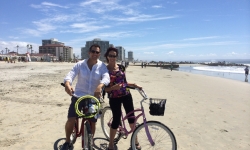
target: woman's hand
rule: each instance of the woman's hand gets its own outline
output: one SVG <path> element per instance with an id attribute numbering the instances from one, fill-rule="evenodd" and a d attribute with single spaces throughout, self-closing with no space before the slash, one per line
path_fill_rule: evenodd
<path id="1" fill-rule="evenodd" d="M 115 85 L 114 85 L 110 88 L 113 90 L 120 90 L 120 89 L 122 86 L 122 84 L 120 83 Z"/>

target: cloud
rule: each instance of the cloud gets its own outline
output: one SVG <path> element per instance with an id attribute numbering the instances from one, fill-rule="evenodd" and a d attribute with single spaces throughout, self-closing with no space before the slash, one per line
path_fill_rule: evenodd
<path id="1" fill-rule="evenodd" d="M 19 46 L 18 48 L 18 52 L 22 54 L 27 52 L 27 45 L 30 44 L 31 44 L 33 48 L 32 49 L 36 51 L 37 52 L 38 52 L 39 46 L 38 44 L 34 43 L 19 41 L 1 41 L 0 39 L 0 50 L 4 50 L 3 54 L 4 53 L 5 54 L 6 53 L 6 49 L 4 48 L 8 48 L 11 51 L 15 51 L 16 53 L 17 49 L 17 45 Z"/>
<path id="2" fill-rule="evenodd" d="M 218 55 L 214 53 L 211 53 L 207 54 L 207 56 L 216 56 Z"/>
<path id="3" fill-rule="evenodd" d="M 34 8 L 38 9 L 42 8 L 40 9 L 48 8 L 57 7 L 61 8 L 65 8 L 66 9 L 70 7 L 66 6 L 63 6 L 61 5 L 48 2 L 43 2 L 39 5 L 33 4 L 29 5 Z"/>
<path id="4" fill-rule="evenodd" d="M 88 0 L 79 4 L 81 5 L 79 6 L 86 6 L 90 5 L 94 3 L 98 3 L 102 1 L 100 0 Z"/>
<path id="5" fill-rule="evenodd" d="M 174 51 L 171 51 L 166 54 L 174 54 Z"/>
<path id="6" fill-rule="evenodd" d="M 66 6 L 61 6 L 61 5 L 48 2 L 42 2 L 41 4 L 48 7 L 56 7 L 65 8 L 69 8 Z"/>
<path id="7" fill-rule="evenodd" d="M 177 18 L 179 16 L 173 16 L 161 17 L 154 15 L 140 15 L 136 16 L 128 17 L 115 16 L 117 17 L 113 16 L 106 16 L 105 19 L 107 19 L 115 21 L 133 22 L 142 22 L 149 21 L 164 20 Z"/>
<path id="8" fill-rule="evenodd" d="M 38 37 L 44 34 L 46 34 L 53 31 L 53 30 L 57 29 L 57 27 L 48 23 L 46 24 L 45 22 L 39 21 L 34 21 L 33 23 L 36 27 L 36 29 L 22 29 L 22 33 L 24 34 L 28 34 L 33 36 L 37 36 Z"/>
<path id="9" fill-rule="evenodd" d="M 174 1 L 176 2 L 171 2 L 169 1 L 166 3 L 171 4 L 178 4 L 178 2 Z"/>
<path id="10" fill-rule="evenodd" d="M 94 22 L 91 22 L 87 23 L 74 23 L 69 26 L 73 29 L 65 30 L 61 31 L 61 33 L 85 33 L 89 32 L 96 31 L 108 28 L 110 28 L 110 26 L 108 25 L 96 25 L 94 24 L 98 24 Z"/>
<path id="11" fill-rule="evenodd" d="M 144 52 L 144 54 L 154 54 L 154 52 Z"/>
<path id="12" fill-rule="evenodd" d="M 237 55 L 238 54 L 234 52 L 230 53 L 233 55 Z"/>
<path id="13" fill-rule="evenodd" d="M 183 39 L 183 41 L 193 41 L 202 40 L 213 39 L 220 38 L 217 36 L 211 36 L 207 37 L 203 37 L 191 38 Z"/>
<path id="14" fill-rule="evenodd" d="M 162 6 L 160 5 L 153 5 L 152 8 L 162 8 Z"/>
<path id="15" fill-rule="evenodd" d="M 11 36 L 8 37 L 11 39 L 19 39 L 19 37 Z"/>

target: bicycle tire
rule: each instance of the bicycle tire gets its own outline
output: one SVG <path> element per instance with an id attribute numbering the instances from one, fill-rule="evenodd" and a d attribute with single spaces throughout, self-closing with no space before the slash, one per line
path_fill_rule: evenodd
<path id="1" fill-rule="evenodd" d="M 93 140 L 93 136 L 92 136 L 90 123 L 87 121 L 86 121 L 84 125 L 84 146 L 83 150 L 93 150 L 92 146 Z"/>
<path id="2" fill-rule="evenodd" d="M 110 137 L 109 135 L 110 131 L 110 125 L 111 125 L 113 116 L 112 113 L 111 108 L 109 106 L 105 106 L 107 107 L 103 108 L 101 118 L 101 124 L 102 130 L 107 140 L 108 139 L 109 141 Z M 119 134 L 119 133 L 118 131 L 115 137 L 115 139 L 118 138 Z M 109 125 L 107 124 L 111 124 Z"/>
<path id="3" fill-rule="evenodd" d="M 143 123 L 138 126 L 134 131 L 131 137 L 131 146 L 132 150 L 136 150 L 136 142 L 135 144 L 136 136 L 142 149 L 146 149 L 148 150 L 152 149 L 163 150 L 169 149 L 167 150 L 177 150 L 177 146 L 176 139 L 172 131 L 165 125 L 157 121 L 147 121 L 146 123 L 148 126 L 149 131 L 153 140 L 155 144 L 153 147 L 148 140 L 144 126 L 144 124 Z"/>

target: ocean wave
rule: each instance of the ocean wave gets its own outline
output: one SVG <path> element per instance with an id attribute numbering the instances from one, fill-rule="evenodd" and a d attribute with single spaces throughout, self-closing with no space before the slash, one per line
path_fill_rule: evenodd
<path id="1" fill-rule="evenodd" d="M 231 66 L 233 67 L 223 66 L 208 66 L 206 67 L 194 67 L 192 68 L 196 70 L 207 71 L 221 72 L 236 73 L 243 73 L 243 74 L 245 73 L 244 68 L 246 67 Z"/>

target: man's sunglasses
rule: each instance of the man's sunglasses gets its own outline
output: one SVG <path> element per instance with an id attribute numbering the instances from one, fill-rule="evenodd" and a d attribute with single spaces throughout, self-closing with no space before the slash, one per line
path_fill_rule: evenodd
<path id="1" fill-rule="evenodd" d="M 95 52 L 95 54 L 99 54 L 100 52 L 93 50 L 89 51 L 94 54 Z"/>
<path id="2" fill-rule="evenodd" d="M 112 58 L 116 58 L 118 56 L 114 55 L 108 55 L 108 57 Z"/>

